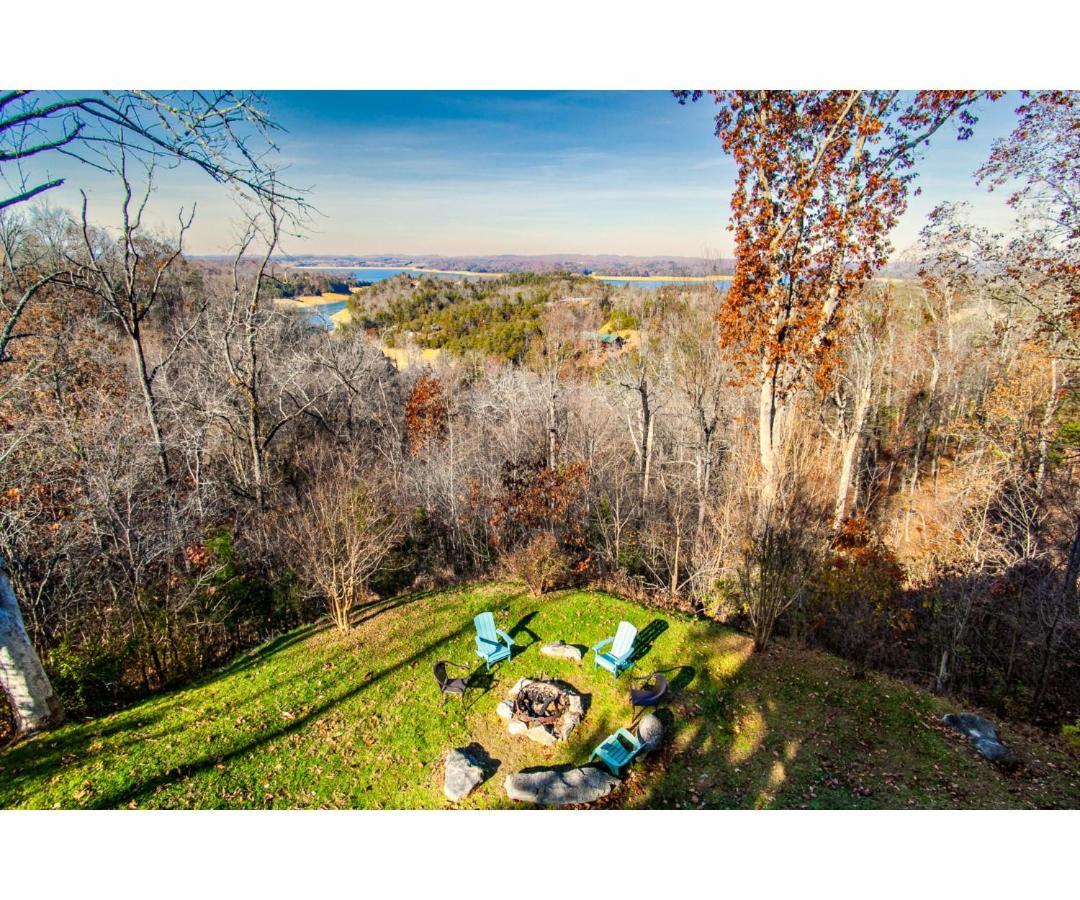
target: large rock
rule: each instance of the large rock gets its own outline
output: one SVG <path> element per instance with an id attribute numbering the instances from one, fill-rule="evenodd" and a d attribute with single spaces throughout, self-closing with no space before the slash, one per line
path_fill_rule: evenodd
<path id="1" fill-rule="evenodd" d="M 511 735 L 518 735 L 523 734 L 529 729 L 525 722 L 513 718 L 508 724 L 508 733 Z"/>
<path id="2" fill-rule="evenodd" d="M 945 723 L 970 739 L 978 753 L 987 759 L 1009 770 L 1017 768 L 1021 761 L 1004 745 L 1000 742 L 995 725 L 984 718 L 968 713 L 948 714 L 942 718 Z"/>
<path id="3" fill-rule="evenodd" d="M 986 740 L 998 743 L 999 739 L 995 726 L 989 721 L 979 716 L 968 713 L 948 714 L 943 717 L 943 722 L 975 741 Z"/>
<path id="4" fill-rule="evenodd" d="M 534 725 L 526 730 L 526 735 L 529 739 L 546 746 L 553 746 L 558 740 L 547 727 L 540 725 Z"/>
<path id="5" fill-rule="evenodd" d="M 515 801 L 544 805 L 561 805 L 590 803 L 605 796 L 621 782 L 600 767 L 586 766 L 561 772 L 553 769 L 546 769 L 533 772 L 513 774 L 507 777 L 504 784 L 508 796 Z"/>
<path id="6" fill-rule="evenodd" d="M 571 712 L 567 712 L 562 718 L 558 730 L 558 738 L 563 741 L 567 740 L 570 734 L 580 723 L 581 717 Z"/>
<path id="7" fill-rule="evenodd" d="M 514 710 L 513 705 L 507 701 L 501 701 L 496 708 L 497 715 L 501 718 L 508 721 L 512 718 Z"/>
<path id="8" fill-rule="evenodd" d="M 637 725 L 637 736 L 642 745 L 645 752 L 653 752 L 662 745 L 664 734 L 664 725 L 658 717 L 651 713 L 643 716 Z"/>
<path id="9" fill-rule="evenodd" d="M 448 751 L 445 762 L 444 793 L 447 799 L 452 802 L 457 802 L 470 794 L 484 779 L 484 768 L 465 747 Z"/>
<path id="10" fill-rule="evenodd" d="M 515 699 L 522 688 L 534 681 L 532 679 L 521 677 L 509 691 L 508 696 L 511 700 Z"/>
<path id="11" fill-rule="evenodd" d="M 545 643 L 540 650 L 541 654 L 551 657 L 566 659 L 578 664 L 582 663 L 582 654 L 580 649 L 576 646 L 567 644 L 561 640 L 555 642 Z"/>

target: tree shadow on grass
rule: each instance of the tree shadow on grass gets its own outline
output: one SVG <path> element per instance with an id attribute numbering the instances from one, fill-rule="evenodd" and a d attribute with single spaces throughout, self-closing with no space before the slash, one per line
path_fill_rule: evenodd
<path id="1" fill-rule="evenodd" d="M 81 724 L 61 733 L 42 733 L 11 748 L 0 760 L 0 772 L 17 793 L 19 782 L 46 778 L 57 773 L 70 763 L 83 762 L 90 751 L 90 746 L 100 740 L 109 741 L 124 733 L 151 726 L 162 719 L 162 715 L 132 717 L 121 721 L 115 721 L 106 726 L 94 722 Z M 140 736 L 119 746 L 145 741 L 145 736 Z"/>
<path id="2" fill-rule="evenodd" d="M 353 614 L 352 623 L 354 627 L 361 625 L 382 614 L 405 606 L 432 596 L 440 592 L 432 589 L 397 595 L 386 598 L 381 598 L 366 604 L 357 607 Z"/>
<path id="3" fill-rule="evenodd" d="M 410 667 L 444 643 L 462 637 L 471 627 L 471 622 L 443 638 L 376 672 L 370 673 L 358 684 L 322 702 L 283 725 L 263 731 L 241 745 L 219 754 L 206 753 L 151 777 L 142 779 L 138 783 L 99 795 L 92 804 L 97 808 L 118 808 L 151 794 L 164 785 L 204 773 L 218 766 L 224 766 L 278 739 L 295 733 L 400 670 Z"/>

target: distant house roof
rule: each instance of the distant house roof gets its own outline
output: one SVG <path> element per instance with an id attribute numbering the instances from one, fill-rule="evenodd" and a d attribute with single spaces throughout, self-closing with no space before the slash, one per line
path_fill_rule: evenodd
<path id="1" fill-rule="evenodd" d="M 620 336 L 608 333 L 591 331 L 582 333 L 582 339 L 586 341 L 599 342 L 608 345 L 621 345 L 623 340 Z"/>

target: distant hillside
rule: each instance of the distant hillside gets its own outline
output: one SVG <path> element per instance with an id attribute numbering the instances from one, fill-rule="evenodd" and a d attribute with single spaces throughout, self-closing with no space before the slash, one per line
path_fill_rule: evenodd
<path id="1" fill-rule="evenodd" d="M 483 256 L 454 256 L 386 254 L 367 256 L 284 256 L 276 258 L 275 262 L 309 266 L 368 266 L 394 268 L 410 266 L 434 269 L 485 272 L 548 272 L 565 271 L 585 273 L 594 272 L 613 275 L 632 276 L 662 275 L 667 276 L 690 276 L 712 274 L 731 274 L 735 260 L 691 257 L 651 257 L 591 254 L 505 255 Z"/>

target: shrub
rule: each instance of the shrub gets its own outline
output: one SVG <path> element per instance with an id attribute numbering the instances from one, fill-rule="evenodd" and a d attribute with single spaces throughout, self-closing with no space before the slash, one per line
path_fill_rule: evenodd
<path id="1" fill-rule="evenodd" d="M 100 711 L 116 701 L 121 696 L 123 675 L 131 647 L 126 645 L 117 647 L 104 646 L 93 643 L 77 647 L 66 637 L 60 644 L 49 651 L 47 659 L 48 670 L 53 687 L 67 712 L 76 715 Z"/>
<path id="2" fill-rule="evenodd" d="M 830 650 L 861 665 L 880 665 L 896 654 L 903 637 L 913 628 L 913 614 L 906 602 L 902 587 L 905 577 L 904 571 L 892 550 L 871 529 L 865 518 L 847 520 L 833 542 L 829 559 L 816 578 L 811 599 L 807 606 L 807 629 Z"/>
<path id="3" fill-rule="evenodd" d="M 534 596 L 539 596 L 566 583 L 571 575 L 571 564 L 567 555 L 554 536 L 547 532 L 540 532 L 525 545 L 509 555 L 507 559 L 508 568 L 517 577 L 524 581 Z"/>

